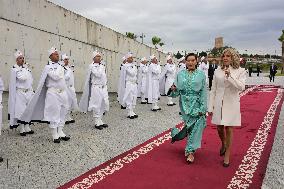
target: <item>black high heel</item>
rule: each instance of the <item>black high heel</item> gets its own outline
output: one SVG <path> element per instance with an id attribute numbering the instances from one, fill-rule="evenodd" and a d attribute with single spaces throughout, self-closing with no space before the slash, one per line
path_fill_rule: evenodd
<path id="1" fill-rule="evenodd" d="M 223 162 L 223 167 L 227 168 L 228 166 L 229 168 L 230 163 L 227 163 Z"/>

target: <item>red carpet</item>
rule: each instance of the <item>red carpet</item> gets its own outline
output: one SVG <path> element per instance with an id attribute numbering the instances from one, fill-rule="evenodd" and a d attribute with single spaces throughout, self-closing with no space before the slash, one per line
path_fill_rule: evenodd
<path id="1" fill-rule="evenodd" d="M 223 168 L 221 163 L 223 158 L 219 156 L 220 143 L 217 134 L 216 127 L 210 124 L 210 118 L 208 118 L 208 125 L 204 133 L 202 143 L 202 148 L 195 153 L 195 160 L 194 164 L 189 165 L 185 162 L 184 151 L 186 140 L 170 144 L 169 130 L 128 151 L 93 169 L 64 185 L 58 188 L 63 189 L 67 188 L 78 189 L 85 188 L 108 189 L 127 189 L 131 188 L 136 189 L 192 189 L 203 189 L 208 188 L 212 189 L 231 188 L 253 188 L 257 189 L 261 187 L 274 137 L 280 110 L 283 99 L 283 89 L 271 86 L 256 86 L 246 89 L 241 95 L 242 126 L 234 130 L 233 143 L 233 149 L 229 168 Z"/>

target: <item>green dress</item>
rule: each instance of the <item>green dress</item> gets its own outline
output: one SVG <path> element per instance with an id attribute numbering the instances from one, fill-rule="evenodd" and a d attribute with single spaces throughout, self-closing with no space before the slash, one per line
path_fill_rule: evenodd
<path id="1" fill-rule="evenodd" d="M 201 145 L 202 134 L 204 129 L 206 126 L 207 97 L 207 92 L 206 77 L 203 71 L 197 69 L 191 73 L 187 70 L 183 70 L 178 73 L 175 83 L 176 86 L 176 90 L 170 92 L 169 96 L 174 97 L 180 97 L 179 106 L 180 104 L 180 109 L 182 114 L 181 116 L 186 126 L 180 131 L 176 127 L 172 128 L 171 133 L 172 139 L 172 143 L 176 141 L 184 139 L 187 135 L 187 144 L 185 150 L 185 154 L 187 155 L 192 152 L 195 152 Z M 199 114 L 202 113 L 202 115 Z"/>

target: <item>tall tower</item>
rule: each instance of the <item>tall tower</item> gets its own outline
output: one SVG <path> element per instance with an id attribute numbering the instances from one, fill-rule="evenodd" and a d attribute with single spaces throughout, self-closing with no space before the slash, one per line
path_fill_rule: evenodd
<path id="1" fill-rule="evenodd" d="M 215 38 L 215 48 L 219 48 L 223 47 L 223 37 L 219 37 Z"/>

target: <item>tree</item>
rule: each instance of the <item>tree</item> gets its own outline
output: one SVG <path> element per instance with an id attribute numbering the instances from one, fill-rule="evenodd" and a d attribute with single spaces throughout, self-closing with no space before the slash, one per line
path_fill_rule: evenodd
<path id="1" fill-rule="evenodd" d="M 178 50 L 177 54 L 173 55 L 175 56 L 175 58 L 179 59 L 183 56 L 182 55 Z"/>
<path id="2" fill-rule="evenodd" d="M 161 38 L 157 36 L 153 36 L 152 39 L 152 43 L 155 47 L 157 50 L 157 46 L 160 42 L 161 44 Z"/>
<path id="3" fill-rule="evenodd" d="M 281 42 L 284 42 L 284 30 L 282 30 L 282 35 L 277 39 Z"/>
<path id="4" fill-rule="evenodd" d="M 207 55 L 207 53 L 203 51 L 200 53 L 199 52 L 199 56 L 202 57 L 202 56 L 206 57 Z"/>
<path id="5" fill-rule="evenodd" d="M 222 53 L 224 50 L 224 49 L 228 48 L 232 48 L 233 47 L 226 46 L 225 47 L 217 48 L 213 47 L 215 48 L 211 49 L 210 54 L 211 55 L 215 58 L 218 57 L 220 57 Z"/>
<path id="6" fill-rule="evenodd" d="M 133 33 L 131 32 L 126 32 L 126 37 L 136 40 L 137 37 L 138 36 Z"/>

